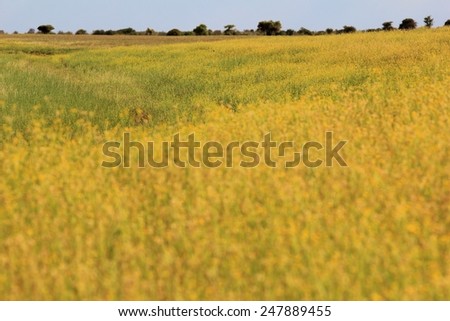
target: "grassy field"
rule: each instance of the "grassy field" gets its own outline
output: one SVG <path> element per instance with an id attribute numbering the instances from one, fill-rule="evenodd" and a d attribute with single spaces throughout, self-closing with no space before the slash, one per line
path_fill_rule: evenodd
<path id="1" fill-rule="evenodd" d="M 450 158 L 448 138 L 450 133 L 450 28 L 434 30 L 313 37 L 181 37 L 5 36 L 0 36 L 0 286 L 0 300 L 450 300 Z M 102 145 L 108 141 L 120 141 L 126 131 L 142 143 L 170 141 L 177 132 L 184 138 L 193 133 L 203 142 L 261 141 L 264 134 L 270 132 L 276 141 L 323 142 L 327 131 L 332 131 L 336 140 L 349 140 L 343 152 L 349 167 L 287 168 L 191 168 L 142 169 L 102 168 Z"/>

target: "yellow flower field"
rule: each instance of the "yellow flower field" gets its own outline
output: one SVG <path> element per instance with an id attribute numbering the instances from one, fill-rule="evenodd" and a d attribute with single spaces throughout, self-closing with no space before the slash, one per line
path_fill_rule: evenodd
<path id="1" fill-rule="evenodd" d="M 450 164 L 449 160 L 450 108 L 450 28 L 434 30 L 312 37 L 254 37 L 201 39 L 178 43 L 127 37 L 0 36 L 0 277 L 0 300 L 450 300 Z M 261 141 L 267 132 L 277 141 L 311 142 L 324 142 L 326 132 L 332 131 L 335 139 L 349 141 L 342 152 L 349 167 L 259 167 L 177 168 L 172 162 L 166 169 L 138 168 L 136 152 L 132 154 L 131 168 L 104 168 L 103 145 L 109 141 L 121 142 L 125 132 L 141 143 L 170 141 L 177 132 L 185 139 L 193 132 L 201 142 Z"/>

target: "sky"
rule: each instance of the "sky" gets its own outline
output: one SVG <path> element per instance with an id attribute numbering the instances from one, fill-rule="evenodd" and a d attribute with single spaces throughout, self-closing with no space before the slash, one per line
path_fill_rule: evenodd
<path id="1" fill-rule="evenodd" d="M 137 30 L 144 30 L 149 27 L 158 31 L 167 31 L 173 28 L 184 30 L 193 30 L 198 24 L 203 23 L 213 30 L 221 29 L 228 24 L 235 24 L 240 30 L 255 29 L 260 20 L 281 20 L 284 29 L 299 29 L 303 27 L 313 30 L 322 30 L 330 27 L 336 29 L 346 25 L 353 25 L 358 29 L 379 28 L 384 21 L 393 21 L 396 26 L 405 18 L 413 18 L 422 26 L 424 16 L 431 15 L 435 20 L 435 26 L 442 26 L 450 16 L 450 0 L 271 0 L 151 0 L 0 0 L 0 29 L 9 32 L 17 31 L 22 33 L 43 24 L 52 24 L 56 31 L 75 31 L 82 28 L 91 31 L 97 29 L 118 29 L 131 27 Z"/>

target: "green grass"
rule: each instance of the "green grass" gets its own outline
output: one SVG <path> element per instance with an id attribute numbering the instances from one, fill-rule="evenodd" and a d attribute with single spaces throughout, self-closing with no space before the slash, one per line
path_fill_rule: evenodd
<path id="1" fill-rule="evenodd" d="M 156 39 L 154 45 L 144 37 L 141 45 L 122 47 L 124 37 L 117 37 L 113 43 L 109 37 L 97 38 L 86 45 L 86 37 L 63 37 L 67 42 L 55 41 L 58 37 L 20 37 L 3 39 L 0 44 L 2 97 L 8 107 L 16 104 L 20 122 L 15 125 L 22 129 L 27 126 L 27 112 L 35 105 L 41 105 L 43 114 L 50 118 L 55 107 L 74 108 L 95 113 L 94 123 L 100 126 L 113 126 L 127 121 L 120 118 L 124 111 L 140 108 L 152 115 L 153 124 L 174 123 L 180 120 L 191 121 L 199 120 L 208 108 L 226 105 L 235 110 L 246 105 L 264 102 L 283 103 L 297 100 L 306 95 L 335 96 L 337 92 L 358 89 L 363 92 L 373 82 L 388 81 L 390 86 L 395 87 L 397 83 L 415 82 L 417 77 L 438 77 L 445 75 L 445 68 L 436 67 L 445 61 L 442 53 L 448 50 L 447 31 L 433 32 L 433 42 L 420 43 L 428 40 L 423 31 L 420 38 L 410 41 L 412 34 L 396 33 L 392 35 L 321 37 L 309 39 L 303 37 L 267 39 L 263 38 L 249 38 L 210 42 L 162 44 Z M 400 70 L 395 65 L 404 59 L 409 59 L 412 68 Z M 380 74 L 374 74 L 373 68 L 388 63 L 390 67 Z M 364 44 L 358 48 L 348 47 L 349 40 Z M 10 108 L 5 108 L 0 112 L 7 115 Z M 387 41 L 386 46 L 379 46 L 379 41 Z M 53 47 L 47 41 L 53 41 Z"/>

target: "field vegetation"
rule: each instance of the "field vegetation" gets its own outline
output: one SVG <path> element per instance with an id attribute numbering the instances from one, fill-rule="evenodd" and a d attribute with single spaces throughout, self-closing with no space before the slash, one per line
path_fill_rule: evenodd
<path id="1" fill-rule="evenodd" d="M 315 37 L 114 37 L 22 35 L 0 37 L 0 300 L 448 300 L 450 296 L 450 170 L 448 137 L 450 125 L 450 32 L 448 28 L 380 33 L 361 33 Z M 121 141 L 124 131 L 142 143 L 169 141 L 176 132 L 185 137 L 193 132 L 202 142 L 261 141 L 268 131 L 276 141 L 323 142 L 326 131 L 333 131 L 336 140 L 349 140 L 343 153 L 349 167 L 292 168 L 191 168 L 142 169 L 102 168 L 102 145 L 108 141 Z"/>

